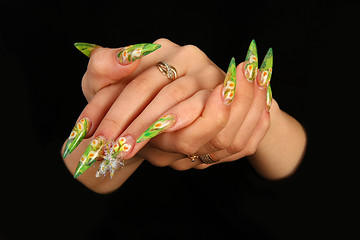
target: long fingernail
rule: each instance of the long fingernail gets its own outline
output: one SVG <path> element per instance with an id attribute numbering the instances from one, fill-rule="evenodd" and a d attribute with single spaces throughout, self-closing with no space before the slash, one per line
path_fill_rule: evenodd
<path id="1" fill-rule="evenodd" d="M 105 176 L 107 172 L 110 172 L 110 177 L 112 178 L 115 172 L 120 168 L 124 166 L 124 161 L 123 161 L 125 156 L 130 153 L 132 148 L 135 143 L 135 140 L 129 135 L 125 135 L 127 136 L 121 137 L 115 141 L 108 141 L 105 146 L 103 152 L 102 157 L 104 160 L 100 165 L 98 170 L 96 174 L 96 177 L 100 177 Z"/>
<path id="2" fill-rule="evenodd" d="M 252 40 L 249 47 L 245 60 L 244 69 L 244 73 L 245 77 L 248 81 L 253 82 L 255 79 L 257 74 L 258 66 L 258 57 L 256 44 L 255 40 Z"/>
<path id="3" fill-rule="evenodd" d="M 272 102 L 272 91 L 271 86 L 270 84 L 267 88 L 266 101 L 266 110 L 269 111 L 270 111 L 271 106 Z"/>
<path id="4" fill-rule="evenodd" d="M 70 135 L 66 143 L 65 148 L 63 155 L 64 160 L 80 143 L 83 140 L 90 128 L 90 121 L 88 118 L 84 117 L 77 122 L 74 127 L 70 134 Z"/>
<path id="5" fill-rule="evenodd" d="M 74 44 L 75 47 L 85 55 L 88 57 L 90 57 L 91 52 L 96 48 L 100 47 L 99 45 L 88 43 L 80 42 L 78 42 Z"/>
<path id="6" fill-rule="evenodd" d="M 228 68 L 226 76 L 224 81 L 224 85 L 222 89 L 222 95 L 224 104 L 229 105 L 232 101 L 235 95 L 236 83 L 236 65 L 235 60 L 236 59 L 232 58 Z"/>
<path id="7" fill-rule="evenodd" d="M 101 156 L 103 150 L 103 146 L 104 146 L 106 141 L 104 137 L 100 136 L 99 136 L 94 139 L 91 142 L 87 147 L 82 156 L 75 171 L 74 178 L 78 177 L 86 171 L 92 164 L 96 162 L 96 159 L 100 156 Z"/>
<path id="8" fill-rule="evenodd" d="M 136 142 L 139 143 L 148 139 L 150 139 L 160 134 L 170 128 L 175 124 L 176 118 L 174 115 L 170 114 L 169 114 L 160 118 L 156 121 L 139 137 Z"/>
<path id="9" fill-rule="evenodd" d="M 270 48 L 267 53 L 265 57 L 259 70 L 260 70 L 260 77 L 258 77 L 258 86 L 262 89 L 266 89 L 268 85 L 269 86 L 272 74 L 273 60 L 273 53 L 272 48 Z"/>
<path id="10" fill-rule="evenodd" d="M 149 54 L 153 52 L 161 47 L 161 45 L 157 44 L 145 43 L 141 43 L 143 44 L 136 44 L 121 48 L 119 52 L 117 54 L 117 58 L 119 59 L 119 63 L 123 65 L 126 65 Z"/>

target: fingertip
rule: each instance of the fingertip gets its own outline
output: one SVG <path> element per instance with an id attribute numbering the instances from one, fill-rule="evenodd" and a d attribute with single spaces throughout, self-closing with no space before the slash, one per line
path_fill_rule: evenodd
<path id="1" fill-rule="evenodd" d="M 88 66 L 88 71 L 93 75 L 98 78 L 109 79 L 111 83 L 118 81 L 130 75 L 137 68 L 140 63 L 140 59 L 136 60 L 130 64 L 124 65 L 120 64 L 117 55 L 119 49 L 100 48 L 92 52 L 90 60 Z"/>

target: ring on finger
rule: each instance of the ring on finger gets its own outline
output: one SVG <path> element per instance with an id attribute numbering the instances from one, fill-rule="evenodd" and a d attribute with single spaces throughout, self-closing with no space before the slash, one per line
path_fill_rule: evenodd
<path id="1" fill-rule="evenodd" d="M 191 160 L 191 162 L 195 162 L 197 158 L 198 160 L 199 156 L 193 155 L 187 155 L 185 156 Z"/>
<path id="2" fill-rule="evenodd" d="M 177 79 L 177 72 L 176 68 L 171 65 L 166 63 L 167 62 L 161 61 L 156 64 L 157 68 L 159 69 L 161 73 L 167 76 L 167 78 L 173 81 L 176 79 Z"/>
<path id="3" fill-rule="evenodd" d="M 207 155 L 203 155 L 199 156 L 199 158 L 203 163 L 207 164 L 211 164 L 216 162 L 218 161 L 216 161 L 212 158 L 210 154 L 205 154 Z"/>

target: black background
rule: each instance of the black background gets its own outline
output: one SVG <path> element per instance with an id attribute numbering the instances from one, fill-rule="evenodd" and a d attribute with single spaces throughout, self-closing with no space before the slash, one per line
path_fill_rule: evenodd
<path id="1" fill-rule="evenodd" d="M 1 178 L 2 222 L 0 226 L 0 239 L 40 238 L 127 239 L 163 238 L 171 239 L 301 239 L 311 237 L 344 236 L 353 232 L 354 222 L 348 221 L 351 216 L 357 218 L 352 204 L 355 190 L 351 185 L 350 162 L 356 159 L 338 155 L 342 139 L 335 137 L 339 124 L 337 120 L 342 107 L 335 108 L 343 94 L 338 86 L 345 85 L 352 64 L 348 60 L 353 56 L 350 33 L 356 31 L 354 14 L 357 6 L 342 3 L 290 1 L 229 1 L 200 3 L 172 2 L 78 1 L 68 2 L 53 2 L 13 1 L 9 3 L 1 2 L 0 27 L 1 108 L 3 123 Z M 307 130 L 309 141 L 307 152 L 303 162 L 296 173 L 290 178 L 275 182 L 268 182 L 257 175 L 245 159 L 225 164 L 220 164 L 203 171 L 193 170 L 178 172 L 168 168 L 158 168 L 145 162 L 118 191 L 109 195 L 99 195 L 90 191 L 74 179 L 65 167 L 59 154 L 61 146 L 86 103 L 81 91 L 81 79 L 86 69 L 87 59 L 72 46 L 74 42 L 84 41 L 110 47 L 119 47 L 141 42 L 152 42 L 161 37 L 167 38 L 181 45 L 194 44 L 204 51 L 212 61 L 224 70 L 233 55 L 239 64 L 244 58 L 251 39 L 256 39 L 260 60 L 271 46 L 274 52 L 274 72 L 272 80 L 273 95 L 282 109 L 300 121 Z"/>

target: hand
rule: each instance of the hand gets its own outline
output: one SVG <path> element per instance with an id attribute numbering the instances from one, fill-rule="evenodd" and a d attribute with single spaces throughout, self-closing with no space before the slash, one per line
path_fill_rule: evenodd
<path id="1" fill-rule="evenodd" d="M 114 89 L 118 92 L 124 89 L 110 110 L 115 109 L 124 109 L 119 106 L 128 105 L 129 99 L 121 98 L 122 95 L 131 96 L 132 89 L 136 89 L 142 86 L 146 86 L 139 92 L 144 94 L 147 101 L 140 102 L 140 111 L 148 104 L 147 108 L 130 125 L 123 134 L 127 142 L 134 144 L 134 135 L 139 137 L 145 126 L 149 126 L 159 116 L 165 114 L 164 110 L 172 108 L 166 112 L 175 114 L 177 118 L 176 123 L 168 132 L 152 141 L 157 150 L 151 149 L 142 151 L 143 155 L 148 155 L 147 159 L 159 166 L 159 160 L 153 161 L 154 157 L 159 155 L 159 149 L 187 154 L 196 153 L 208 153 L 213 152 L 212 157 L 222 161 L 236 160 L 241 156 L 251 153 L 248 149 L 254 149 L 265 133 L 268 126 L 268 113 L 263 111 L 265 104 L 265 91 L 258 89 L 257 85 L 246 81 L 242 70 L 243 64 L 239 67 L 241 74 L 237 74 L 240 90 L 236 90 L 236 96 L 230 110 L 229 106 L 223 104 L 221 96 L 221 86 L 217 87 L 211 94 L 209 90 L 200 90 L 204 88 L 213 88 L 224 79 L 224 73 L 213 64 L 200 50 L 192 46 L 180 47 L 166 40 L 159 40 L 163 45 L 167 45 L 166 50 L 176 54 L 164 56 L 168 59 L 179 62 L 176 66 L 183 67 L 183 74 L 175 81 L 170 83 L 164 87 L 164 83 L 159 81 L 158 85 L 152 86 L 148 79 L 159 78 L 159 72 L 157 68 L 148 69 L 155 65 L 161 54 L 156 57 L 160 50 L 153 54 L 155 61 L 150 62 L 150 56 L 146 59 L 149 64 L 142 63 L 133 75 L 134 79 L 128 83 L 122 70 L 117 78 L 115 69 L 106 70 L 107 66 L 120 68 L 115 64 L 105 64 L 106 56 L 113 56 L 116 50 L 98 49 L 94 52 L 90 61 L 88 70 L 84 77 L 83 84 L 84 93 L 90 101 L 88 106 L 84 110 L 79 119 L 86 115 L 92 120 L 96 117 L 89 117 L 97 109 L 101 113 L 107 110 L 94 103 L 94 99 L 100 102 L 112 102 L 102 100 L 99 93 L 106 90 L 106 99 L 114 98 L 109 89 Z M 198 164 L 196 168 L 203 168 L 210 165 L 195 163 L 189 166 L 190 161 L 181 156 L 180 161 L 178 154 L 172 156 L 165 154 L 161 154 L 163 160 L 161 164 L 167 163 L 177 169 L 185 169 Z M 103 128 L 102 132 L 111 131 L 115 135 L 111 127 L 119 127 L 119 118 L 115 119 L 116 113 L 111 119 L 108 112 L 96 132 Z M 131 154 L 122 158 L 132 157 L 145 143 L 137 143 Z M 158 93 L 151 103 L 147 97 Z M 92 129 L 99 121 L 92 121 Z M 98 112 L 92 115 L 104 116 Z M 134 88 L 127 89 L 135 82 Z M 190 65 L 188 59 L 195 60 Z M 115 58 L 107 57 L 110 61 Z M 109 123 L 102 126 L 104 121 Z M 94 64 L 98 61 L 102 64 Z M 136 103 L 140 99 L 134 99 Z M 164 88 L 160 91 L 159 86 Z"/>

